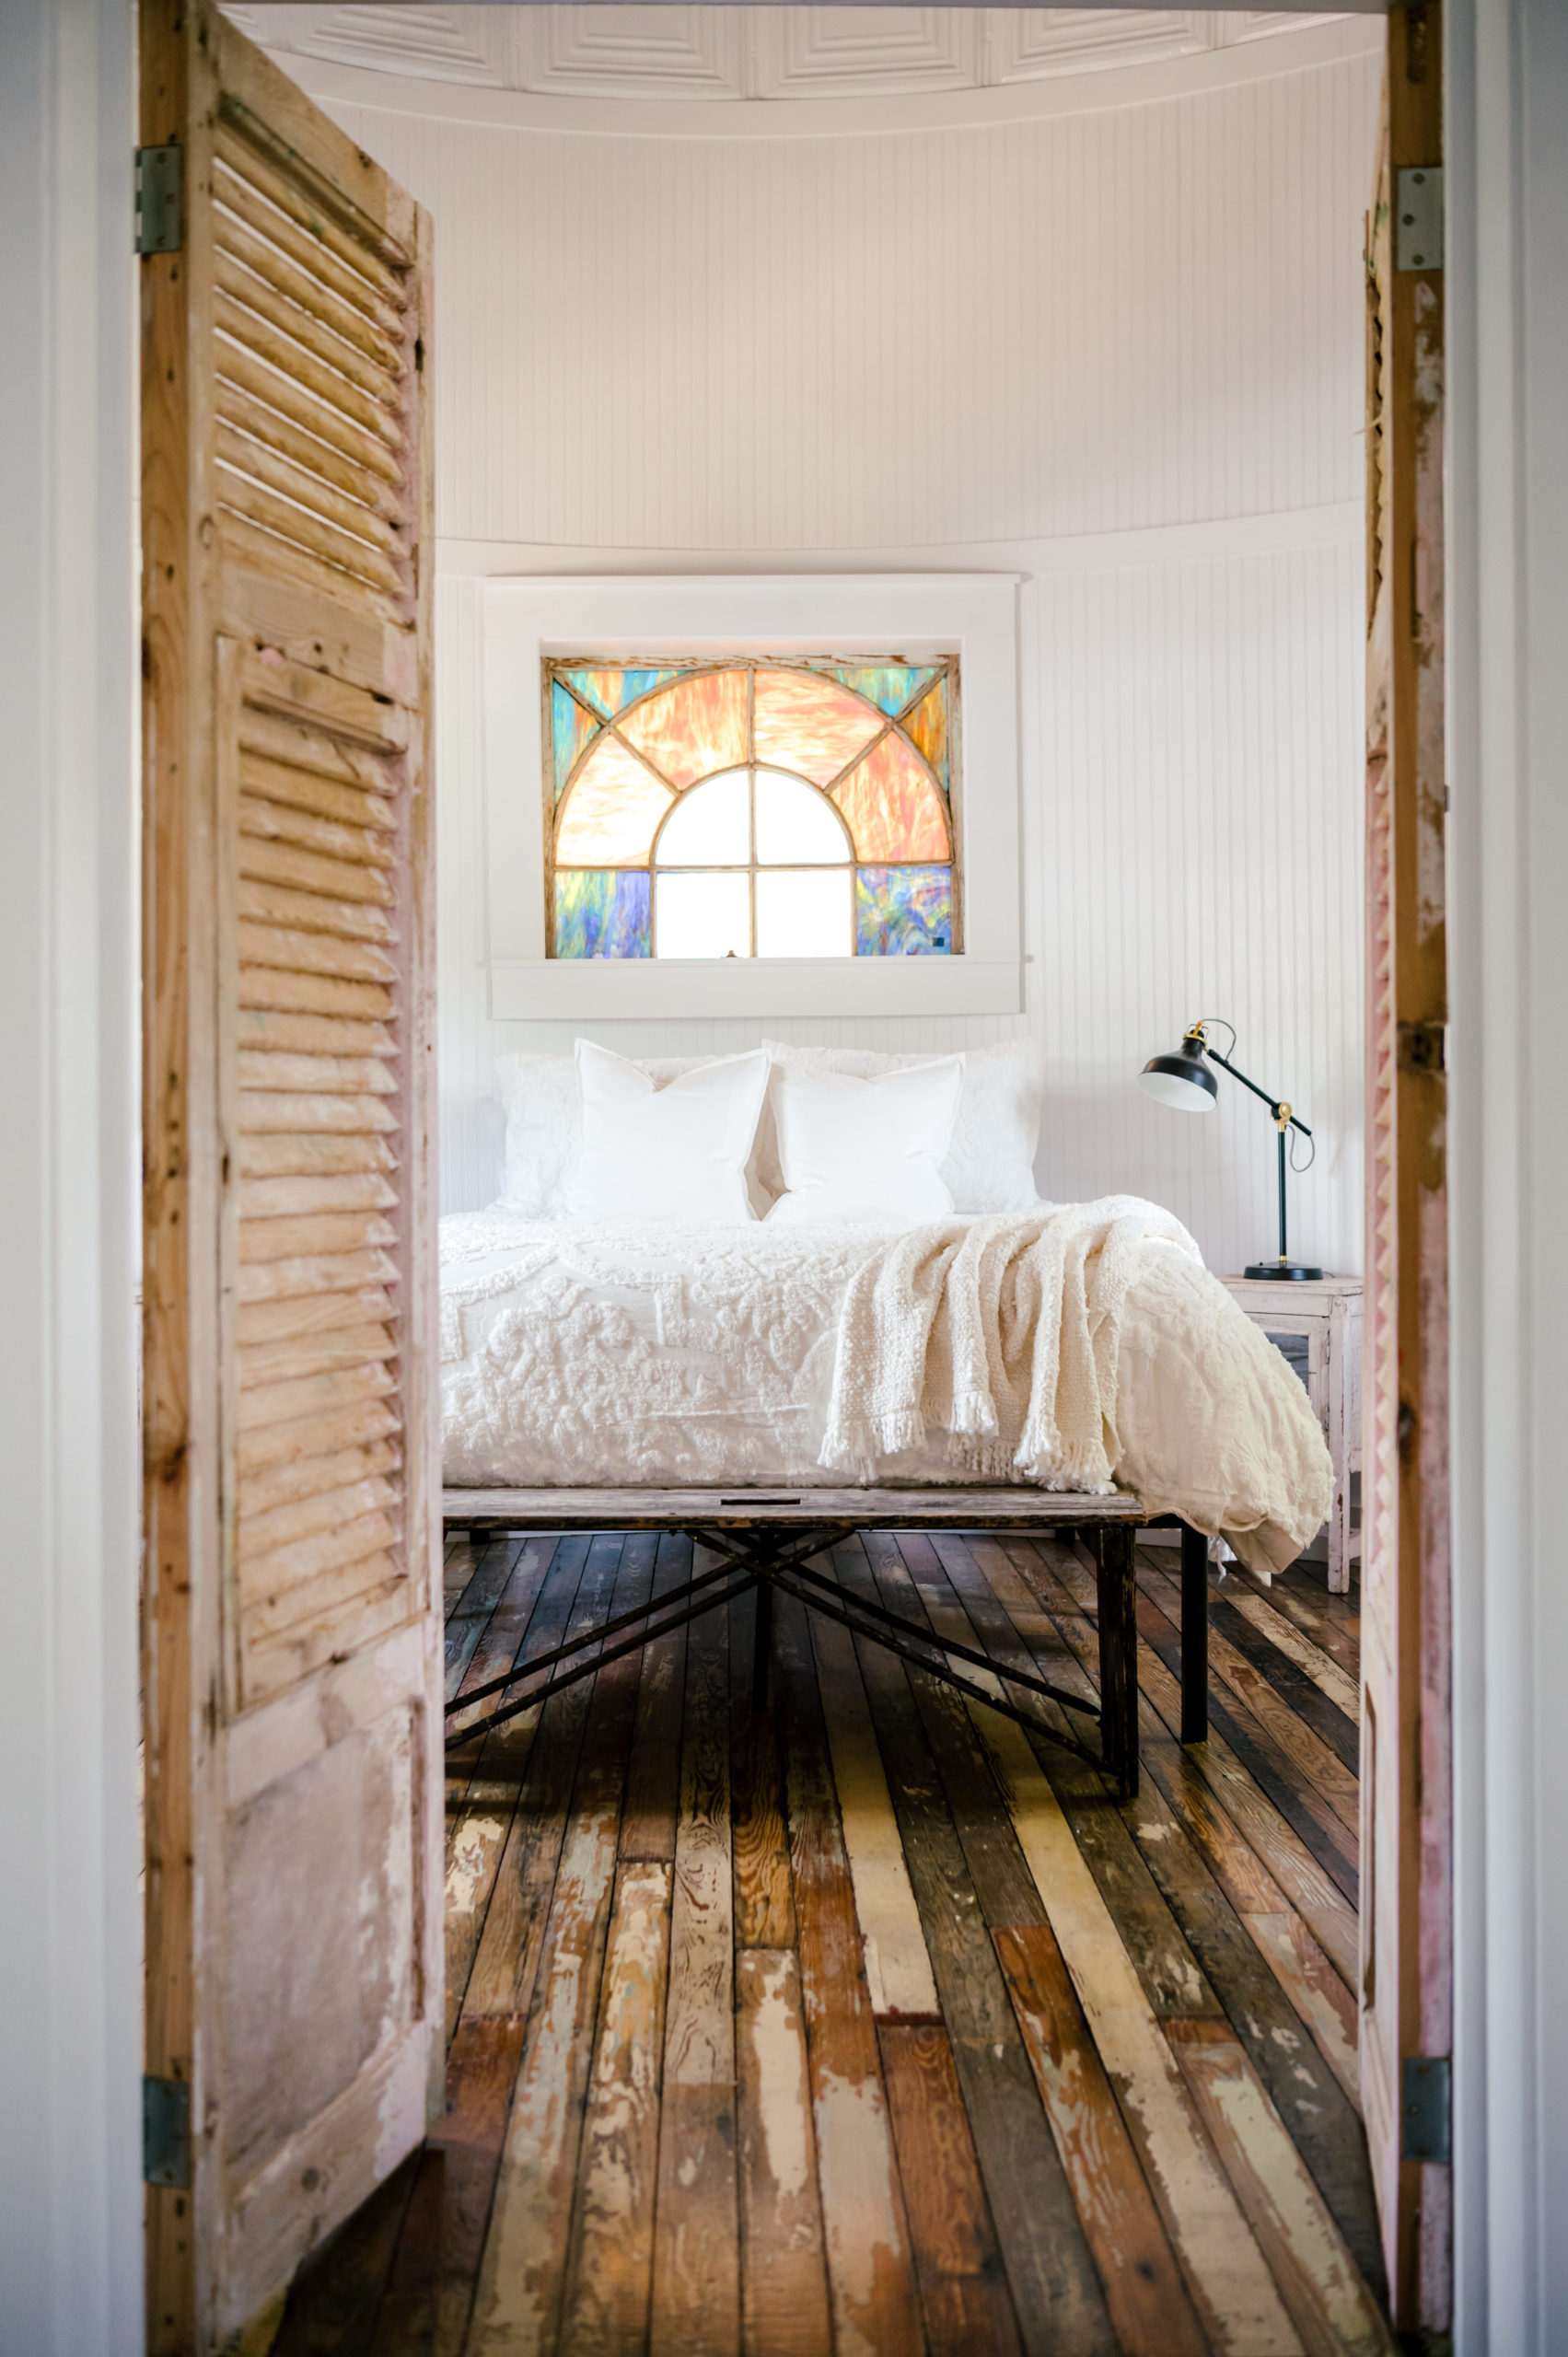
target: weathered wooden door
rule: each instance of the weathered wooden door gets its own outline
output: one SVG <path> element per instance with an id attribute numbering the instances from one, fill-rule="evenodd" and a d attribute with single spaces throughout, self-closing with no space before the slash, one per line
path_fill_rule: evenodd
<path id="1" fill-rule="evenodd" d="M 425 1370 L 432 1357 L 427 224 L 410 200 L 203 0 L 145 0 L 141 13 L 142 236 L 142 267 L 145 801 L 146 2045 L 149 2079 L 148 2348 L 206 2352 L 254 2313 L 424 2132 L 442 2020 L 437 1485 Z"/>
<path id="2" fill-rule="evenodd" d="M 1442 88 L 1439 9 L 1410 0 L 1391 9 L 1383 134 L 1368 233 L 1367 1186 L 1364 1471 L 1361 2087 L 1396 2321 L 1407 2330 L 1446 2331 L 1450 2313 L 1452 2213 L 1446 2117 L 1451 2016 L 1449 1579 L 1445 1021 L 1443 465 Z"/>

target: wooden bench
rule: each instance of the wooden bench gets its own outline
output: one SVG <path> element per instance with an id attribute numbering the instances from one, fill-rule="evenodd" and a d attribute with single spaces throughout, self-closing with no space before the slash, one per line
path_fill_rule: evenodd
<path id="1" fill-rule="evenodd" d="M 1049 1698 L 1082 1720 L 1098 1722 L 1098 1747 L 1070 1741 L 1070 1747 L 1116 1779 L 1123 1798 L 1138 1789 L 1135 1530 L 1173 1526 L 1176 1517 L 1149 1515 L 1133 1498 L 993 1487 L 892 1490 L 447 1489 L 442 1499 L 447 1528 L 548 1532 L 657 1530 L 685 1534 L 719 1561 L 652 1603 L 532 1658 L 520 1657 L 511 1669 L 447 1706 L 448 1745 L 465 1743 L 601 1666 L 736 1597 L 756 1590 L 753 1703 L 766 1706 L 774 1589 L 915 1663 L 946 1684 L 1028 1726 L 1040 1727 L 1038 1717 L 964 1673 L 963 1663 L 1024 1693 Z M 848 1591 L 808 1560 L 862 1531 L 1003 1530 L 1087 1538 L 1096 1561 L 1101 1698 L 1098 1706 L 1040 1678 L 1003 1666 L 981 1652 L 936 1640 L 927 1629 Z M 1182 1525 L 1182 1742 L 1201 1741 L 1207 1733 L 1207 1541 Z"/>

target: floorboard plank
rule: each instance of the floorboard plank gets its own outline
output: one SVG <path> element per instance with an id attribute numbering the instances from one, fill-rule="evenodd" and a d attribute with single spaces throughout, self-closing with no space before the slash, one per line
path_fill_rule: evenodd
<path id="1" fill-rule="evenodd" d="M 728 1606 L 731 1735 L 733 1892 L 735 1943 L 738 1950 L 793 1947 L 796 1933 L 782 1780 L 772 1713 L 752 1708 L 753 1639 L 757 1599 L 754 1590 Z"/>
<path id="2" fill-rule="evenodd" d="M 1115 2341 L 1098 2277 L 1043 2110 L 988 1932 L 1001 1923 L 1043 1921 L 1040 1903 L 982 1753 L 953 1707 L 956 1700 L 918 1669 L 909 1672 L 886 1650 L 856 1639 L 855 1644 L 981 2173 L 1026 2351 L 1113 2351 Z M 895 1541 L 868 1534 L 870 1547 L 834 1550 L 834 1566 L 843 1585 L 918 1620 L 914 1592 Z"/>
<path id="3" fill-rule="evenodd" d="M 1284 1653 L 1344 1715 L 1353 1728 L 1359 1724 L 1359 1696 L 1357 1684 L 1335 1658 L 1306 1634 L 1285 1609 L 1262 1597 L 1245 1583 L 1230 1581 L 1225 1600 L 1233 1610 L 1249 1620 L 1272 1646 Z"/>
<path id="4" fill-rule="evenodd" d="M 679 1803 L 688 1631 L 684 1626 L 642 1648 L 637 1720 L 629 1771 L 620 1848 L 621 1859 L 673 1862 Z M 656 1600 L 691 1577 L 691 1541 L 677 1534 L 659 1535 L 652 1594 Z"/>
<path id="5" fill-rule="evenodd" d="M 471 1863 L 471 1902 L 459 1925 L 448 1925 L 448 1969 L 460 1997 L 460 2016 L 528 2015 L 589 1701 L 590 1684 L 585 1680 L 546 1702 L 532 1732 L 509 1738 L 499 1758 L 503 1776 L 515 1759 L 524 1763 L 521 1784 L 506 1793 L 505 1823 L 497 1849 L 494 1827 L 504 1812 L 484 1819 L 461 1854 Z M 563 1623 L 563 1637 L 587 1633 L 608 1616 L 620 1550 L 594 1540 L 575 1559 L 582 1573 Z M 486 1790 L 495 1744 L 505 1729 L 491 1735 L 471 1789 Z M 570 1580 L 573 1559 L 566 1560 L 562 1588 Z"/>
<path id="6" fill-rule="evenodd" d="M 1052 1747 L 1050 1759 L 1040 1759 L 1071 1825 L 1075 1841 L 1112 1916 L 1156 2015 L 1219 2012 L 1219 2004 L 1119 1809 L 1107 1808 L 1105 1782 L 1088 1764 Z M 989 1548 L 978 1535 L 969 1543 L 945 1536 L 933 1539 L 933 1550 L 970 1624 L 970 1642 L 991 1654 L 999 1665 L 1050 1674 L 1037 1660 L 1033 1645 L 1002 1601 L 996 1585 L 1012 1578 L 1024 1598 L 1028 1596 L 1000 1549 Z M 1037 1610 L 1028 1635 L 1045 1616 Z"/>
<path id="7" fill-rule="evenodd" d="M 1211 1627 L 1219 1632 L 1234 1654 L 1244 1655 L 1269 1683 L 1282 1702 L 1329 1747 L 1353 1780 L 1359 1777 L 1358 1709 L 1349 1713 L 1328 1696 L 1293 1655 L 1288 1646 L 1276 1642 L 1272 1631 L 1260 1628 L 1231 1596 L 1222 1594 L 1211 1598 Z M 1294 1636 L 1288 1623 L 1281 1621 L 1277 1625 Z"/>
<path id="8" fill-rule="evenodd" d="M 1208 1624 L 1211 1677 L 1244 1702 L 1281 1752 L 1296 1766 L 1305 1787 L 1321 1795 L 1350 1832 L 1356 1832 L 1360 1823 L 1354 1732 L 1303 1675 L 1211 1595 Z M 1173 1628 L 1179 1631 L 1181 1607 L 1179 1585 L 1155 1570 L 1140 1569 L 1140 1582 L 1146 1595 L 1157 1603 Z M 1255 1648 L 1273 1655 L 1272 1662 L 1261 1665 L 1253 1657 Z M 1333 1738 L 1319 1730 L 1319 1718 L 1334 1722 Z M 1281 1689 L 1293 1682 L 1299 1690 L 1287 1696 Z M 1352 1758 L 1347 1763 L 1340 1747 L 1348 1744 Z M 1233 1641 L 1237 1627 L 1246 1643 Z"/>
<path id="9" fill-rule="evenodd" d="M 935 2017 L 939 2008 L 928 1952 L 853 1643 L 846 1630 L 824 1619 L 814 1619 L 811 1631 L 839 1810 L 861 1936 L 868 1991 L 873 2011 L 877 2016 Z"/>
<path id="10" fill-rule="evenodd" d="M 736 1956 L 736 2017 L 743 2345 L 747 2357 L 827 2357 L 832 2346 L 806 2036 L 797 1959 L 791 1952 L 773 1948 L 738 1950 Z"/>
<path id="11" fill-rule="evenodd" d="M 881 2069 L 806 1614 L 800 1605 L 781 1596 L 775 1604 L 773 1674 L 784 1762 L 799 1959 L 835 2357 L 918 2357 L 924 2344 L 903 2200 L 896 2165 Z"/>
<path id="12" fill-rule="evenodd" d="M 1090 2035 L 1054 1935 L 1047 1925 L 995 1932 L 994 1944 L 1052 2131 L 1103 2284 L 1121 2357 L 1206 2357 L 1207 2344 L 1122 2116 Z"/>
<path id="13" fill-rule="evenodd" d="M 1383 2290 L 1381 2238 L 1356 2094 L 1356 2026 L 1353 2000 L 1334 1967 L 1206 1784 L 1202 1762 L 1216 1742 L 1183 1748 L 1144 1699 L 1141 1701 L 1141 1749 L 1148 1775 L 1139 1800 L 1121 1810 L 1138 1839 L 1156 1881 L 1297 2143 L 1367 2282 Z M 1058 1592 L 1061 1624 L 1086 1662 L 1094 1658 L 1094 1639 L 1064 1591 Z M 1038 1752 L 1060 1794 L 1076 1764 Z M 1339 1895 L 1307 1860 L 1321 1903 L 1344 1910 Z M 1169 1709 L 1179 1712 L 1179 1694 L 1161 1665 L 1146 1653 L 1144 1663 L 1169 1688 Z M 1051 1587 L 1052 1576 L 1042 1562 L 1032 1561 L 1034 1576 Z M 1013 1592 L 999 1567 L 997 1588 L 1009 1600 Z M 1355 1919 L 1344 1910 L 1353 1938 Z M 1260 1814 L 1269 1808 L 1250 1795 Z"/>
<path id="14" fill-rule="evenodd" d="M 523 2042 L 522 2020 L 511 2017 L 462 2023 L 447 2052 L 445 2108 L 419 2155 L 419 2166 L 367 2357 L 459 2357 L 463 2347 Z"/>
<path id="15" fill-rule="evenodd" d="M 1213 2023 L 1177 2024 L 1172 2034 L 1185 2077 L 1271 2266 L 1309 2357 L 1393 2357 L 1393 2338 L 1315 2185 L 1238 2041 Z"/>
<path id="16" fill-rule="evenodd" d="M 971 1702 L 965 1708 L 999 1764 L 1005 1798 L 1018 1842 L 1118 2099 L 1207 2335 L 1216 2349 L 1253 2357 L 1300 2347 L 1248 2223 L 1194 2115 L 1179 2070 L 1121 1937 L 1022 1727 Z M 944 1608 L 931 1599 L 926 1606 L 937 1639 L 971 1643 L 974 1631 L 956 1600 Z"/>
<path id="17" fill-rule="evenodd" d="M 1016 2357 L 1022 2345 L 964 2105 L 950 2039 L 941 2023 L 884 2023 L 879 2040 L 931 2357 Z"/>
<path id="18" fill-rule="evenodd" d="M 467 2357 L 514 2357 L 517 2349 L 551 2343 L 560 2313 L 602 1963 L 610 1912 L 622 1792 L 636 1706 L 637 1658 L 627 1655 L 555 1700 L 563 1701 L 579 1689 L 591 1695 L 550 1904 L 525 2042 L 483 2247 L 466 2349 Z M 618 1568 L 610 1610 L 634 1610 L 645 1598 L 653 1567 L 645 1553 L 621 1565 L 621 1541 L 614 1539 Z"/>
<path id="19" fill-rule="evenodd" d="M 1126 1812 L 1169 1901 L 1168 1878 L 1159 1875 L 1152 1846 L 1169 1838 L 1178 1817 L 1191 1835 L 1238 1919 L 1317 2040 L 1353 2102 L 1357 2100 L 1354 2005 L 1349 1988 L 1256 1853 L 1213 1798 L 1198 1764 L 1214 1746 L 1182 1747 L 1177 1742 L 1144 1693 L 1140 1700 L 1140 1753 L 1158 1786 L 1147 1810 Z M 1033 1598 L 1009 1558 L 991 1561 L 996 1587 L 1020 1630 L 1029 1626 L 1016 1599 Z M 1314 1866 L 1318 1898 L 1332 1908 L 1344 1956 L 1353 1955 L 1354 1916 Z M 1063 1595 L 1063 1624 L 1086 1667 L 1096 1659 L 1095 1639 Z M 1167 1684 L 1170 1706 L 1179 1711 L 1180 1698 L 1162 1666 L 1145 1654 L 1140 1665 Z M 1061 1794 L 1066 1771 L 1046 1762 Z M 1037 1576 L 1050 1580 L 1048 1568 L 1037 1563 Z M 1175 1813 L 1168 1824 L 1161 1806 Z"/>
<path id="20" fill-rule="evenodd" d="M 721 1609 L 693 1622 L 689 1632 L 679 1816 L 676 1837 L 649 2346 L 650 2357 L 734 2357 L 740 2345 L 733 1938 L 733 1874 L 730 1829 L 728 1655 L 726 1616 Z"/>
<path id="21" fill-rule="evenodd" d="M 618 1871 L 604 1970 L 597 2039 L 589 2086 L 559 2341 L 560 2357 L 637 2357 L 646 2345 L 650 2304 L 672 1871 L 666 1861 L 622 1861 Z"/>
<path id="22" fill-rule="evenodd" d="M 1349 1596 L 1330 1596 L 1323 1585 L 1307 1579 L 1305 1566 L 1295 1565 L 1263 1590 L 1240 1565 L 1231 1566 L 1230 1576 L 1260 1596 L 1340 1665 L 1353 1686 L 1359 1687 L 1360 1658 L 1359 1583 Z"/>
<path id="23" fill-rule="evenodd" d="M 447 1618 L 444 1632 L 446 1698 L 450 1701 L 482 1637 L 525 1542 L 504 1532 L 478 1550 L 470 1576 L 456 1606 Z"/>

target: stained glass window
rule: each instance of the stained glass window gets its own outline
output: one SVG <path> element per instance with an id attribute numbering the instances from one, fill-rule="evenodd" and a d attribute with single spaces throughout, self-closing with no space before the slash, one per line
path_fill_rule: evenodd
<path id="1" fill-rule="evenodd" d="M 953 955 L 962 945 L 956 840 L 958 661 L 822 657 L 603 661 L 577 656 L 544 664 L 546 765 L 551 815 L 547 917 L 552 956 L 560 958 L 827 958 Z"/>

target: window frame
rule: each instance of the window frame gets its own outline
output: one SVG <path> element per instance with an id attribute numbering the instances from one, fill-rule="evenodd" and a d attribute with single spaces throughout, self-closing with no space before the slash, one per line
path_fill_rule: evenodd
<path id="1" fill-rule="evenodd" d="M 725 577 L 492 578 L 484 584 L 485 782 L 491 1016 L 497 1019 L 600 1019 L 1018 1013 L 1022 1004 L 1017 702 L 1017 576 L 1011 575 L 842 575 Z M 954 770 L 963 783 L 951 806 L 952 858 L 962 888 L 963 942 L 986 945 L 937 956 L 705 959 L 557 959 L 547 956 L 546 887 L 554 827 L 540 724 L 542 661 L 584 655 L 607 662 L 656 658 L 959 659 Z"/>

